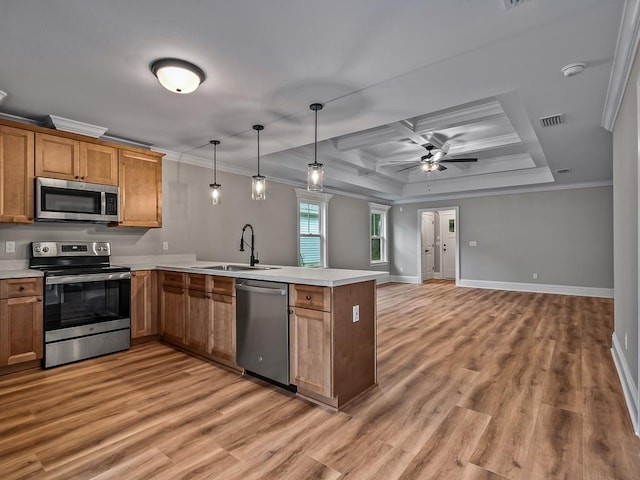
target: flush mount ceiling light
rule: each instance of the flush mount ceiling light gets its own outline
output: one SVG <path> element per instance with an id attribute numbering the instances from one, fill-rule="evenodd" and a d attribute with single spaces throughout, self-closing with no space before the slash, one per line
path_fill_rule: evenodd
<path id="1" fill-rule="evenodd" d="M 565 77 L 569 77 L 577 75 L 583 71 L 586 67 L 586 63 L 572 63 L 565 66 L 561 68 L 561 72 Z"/>
<path id="2" fill-rule="evenodd" d="M 317 103 L 310 104 L 310 109 L 315 112 L 315 126 L 314 149 L 314 162 L 308 164 L 307 191 L 323 191 L 323 175 L 324 171 L 322 163 L 318 163 L 317 158 L 317 150 L 318 118 L 318 111 L 323 110 L 323 104 Z"/>
<path id="3" fill-rule="evenodd" d="M 213 145 L 213 162 L 214 182 L 211 184 L 209 184 L 211 200 L 212 205 L 221 205 L 221 185 L 217 183 L 217 147 L 221 142 L 218 140 L 211 140 L 209 143 Z"/>
<path id="4" fill-rule="evenodd" d="M 151 63 L 150 68 L 152 72 L 166 89 L 174 93 L 185 94 L 195 91 L 201 83 L 205 80 L 206 76 L 203 70 L 191 63 L 184 60 L 172 58 L 162 58 Z"/>
<path id="5" fill-rule="evenodd" d="M 264 125 L 255 125 L 252 127 L 257 133 L 257 175 L 252 176 L 252 200 L 266 200 L 266 178 L 260 174 L 260 154 L 259 145 L 260 147 L 259 139 L 260 131 L 264 129 Z"/>

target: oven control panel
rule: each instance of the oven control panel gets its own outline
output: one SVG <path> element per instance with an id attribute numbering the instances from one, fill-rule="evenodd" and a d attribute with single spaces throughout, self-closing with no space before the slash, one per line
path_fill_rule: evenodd
<path id="1" fill-rule="evenodd" d="M 31 247 L 31 251 L 32 257 L 51 257 L 74 256 L 82 256 L 86 257 L 97 256 L 110 256 L 110 242 L 32 242 Z"/>

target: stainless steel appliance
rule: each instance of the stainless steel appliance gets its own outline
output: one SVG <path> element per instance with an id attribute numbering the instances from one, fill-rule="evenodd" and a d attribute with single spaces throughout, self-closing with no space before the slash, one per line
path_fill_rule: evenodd
<path id="1" fill-rule="evenodd" d="M 279 383 L 285 386 L 289 386 L 289 334 L 288 311 L 288 285 L 284 283 L 241 279 L 236 279 L 236 325 L 237 363 L 247 371 Z"/>
<path id="2" fill-rule="evenodd" d="M 39 221 L 79 221 L 99 223 L 117 222 L 119 215 L 119 187 L 114 186 L 37 177 L 35 187 L 36 196 L 35 209 L 35 219 Z"/>
<path id="3" fill-rule="evenodd" d="M 30 253 L 30 268 L 44 270 L 44 352 L 43 367 L 47 368 L 127 349 L 130 345 L 130 268 L 110 265 L 110 244 L 106 242 L 32 242 Z"/>

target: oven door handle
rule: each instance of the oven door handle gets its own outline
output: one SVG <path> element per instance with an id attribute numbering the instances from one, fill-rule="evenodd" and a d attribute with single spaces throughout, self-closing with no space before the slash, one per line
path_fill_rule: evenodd
<path id="1" fill-rule="evenodd" d="M 130 279 L 132 274 L 129 272 L 114 272 L 112 273 L 102 273 L 78 275 L 71 275 L 47 277 L 45 282 L 47 285 L 60 284 L 67 284 L 88 282 L 117 280 Z"/>

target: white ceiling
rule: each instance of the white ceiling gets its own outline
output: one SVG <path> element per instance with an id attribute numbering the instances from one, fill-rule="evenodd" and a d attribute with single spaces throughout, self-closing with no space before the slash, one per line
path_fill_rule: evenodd
<path id="1" fill-rule="evenodd" d="M 251 126 L 259 122 L 267 126 L 261 134 L 261 173 L 271 178 L 302 185 L 306 182 L 306 164 L 313 160 L 313 115 L 308 106 L 315 101 L 327 104 L 319 114 L 319 161 L 324 162 L 326 188 L 389 201 L 404 201 L 496 189 L 607 182 L 612 178 L 611 134 L 600 126 L 624 0 L 526 0 L 516 7 L 505 9 L 504 0 L 239 0 L 235 1 L 83 0 L 5 0 L 0 3 L 0 89 L 8 94 L 0 106 L 0 112 L 41 120 L 50 114 L 108 127 L 107 135 L 137 140 L 169 153 L 169 158 L 211 166 L 210 138 L 221 139 L 218 155 L 221 170 L 255 174 L 256 138 Z M 183 96 L 165 91 L 149 71 L 149 64 L 159 57 L 178 57 L 198 64 L 207 74 L 207 79 L 195 93 Z M 477 164 L 447 165 L 448 171 L 428 174 L 416 169 L 398 173 L 393 161 L 425 155 L 419 141 L 436 132 L 441 139 L 450 138 L 450 156 L 478 157 Z M 586 62 L 589 67 L 579 76 L 564 78 L 559 71 L 563 64 Z M 564 124 L 543 129 L 537 119 L 564 112 Z M 559 168 L 570 168 L 570 173 L 556 174 Z"/>

